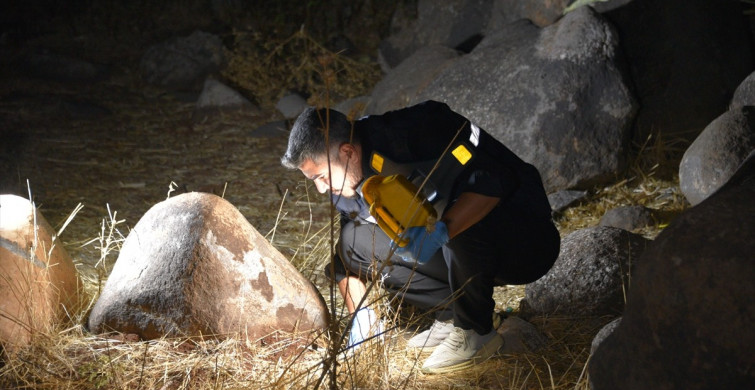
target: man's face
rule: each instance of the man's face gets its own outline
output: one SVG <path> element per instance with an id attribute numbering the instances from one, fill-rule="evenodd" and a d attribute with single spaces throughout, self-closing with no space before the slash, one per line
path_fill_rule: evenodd
<path id="1" fill-rule="evenodd" d="M 327 158 L 323 157 L 318 162 L 308 159 L 299 168 L 306 177 L 314 182 L 318 192 L 325 193 L 329 190 L 335 195 L 339 195 L 349 198 L 357 197 L 356 189 L 361 180 L 361 167 L 358 160 L 350 149 L 342 147 L 340 148 L 337 156 L 331 156 L 331 161 L 329 164 Z"/>

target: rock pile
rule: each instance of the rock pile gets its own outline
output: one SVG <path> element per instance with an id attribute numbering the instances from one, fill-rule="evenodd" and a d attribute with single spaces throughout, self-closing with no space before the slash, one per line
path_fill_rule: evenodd
<path id="1" fill-rule="evenodd" d="M 755 315 L 752 299 L 755 294 L 755 265 L 753 261 L 755 225 L 755 159 L 754 153 L 729 182 L 714 194 L 680 216 L 651 243 L 639 261 L 622 319 L 615 329 L 596 349 L 589 368 L 593 389 L 628 389 L 651 388 L 678 389 L 746 389 L 755 385 L 754 358 L 755 335 L 750 328 Z"/>

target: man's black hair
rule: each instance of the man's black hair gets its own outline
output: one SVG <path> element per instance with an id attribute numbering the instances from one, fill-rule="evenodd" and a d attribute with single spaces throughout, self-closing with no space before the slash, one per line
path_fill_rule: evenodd
<path id="1" fill-rule="evenodd" d="M 290 169 L 297 169 L 308 159 L 319 162 L 327 155 L 327 147 L 330 147 L 331 159 L 335 158 L 332 153 L 337 153 L 337 148 L 344 143 L 355 143 L 352 139 L 352 124 L 345 115 L 335 110 L 323 108 L 318 109 L 312 108 L 306 108 L 299 116 L 295 122 L 290 133 L 287 150 L 281 159 L 282 165 Z M 326 131 L 328 138 L 326 146 Z"/>

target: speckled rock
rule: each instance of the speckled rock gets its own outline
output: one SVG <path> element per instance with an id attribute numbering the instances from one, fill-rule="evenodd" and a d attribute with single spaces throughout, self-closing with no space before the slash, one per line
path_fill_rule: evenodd
<path id="1" fill-rule="evenodd" d="M 541 173 L 545 188 L 549 193 L 564 189 L 583 189 L 612 180 L 626 165 L 626 152 L 634 116 L 638 107 L 622 73 L 624 65 L 620 52 L 618 34 L 606 20 L 588 7 L 580 7 L 546 28 L 539 28 L 527 21 L 512 23 L 491 36 L 486 36 L 472 52 L 454 61 L 423 87 L 412 103 L 428 100 L 442 101 L 487 131 L 522 158 L 536 166 Z"/>
<path id="2" fill-rule="evenodd" d="M 755 106 L 744 106 L 726 112 L 710 123 L 694 141 L 685 152 L 680 163 L 679 172 L 680 189 L 690 203 L 696 205 L 705 199 L 726 183 L 751 152 L 755 149 Z"/>
<path id="3" fill-rule="evenodd" d="M 594 227 L 576 231 L 566 236 L 562 241 L 560 254 L 554 265 L 546 275 L 525 287 L 525 299 L 526 307 L 538 313 L 547 314 L 561 313 L 573 315 L 595 315 L 616 314 L 622 311 L 624 303 L 624 293 L 628 286 L 630 274 L 645 246 L 647 240 L 641 236 L 621 229 L 609 227 Z"/>
<path id="4" fill-rule="evenodd" d="M 152 207 L 133 228 L 123 245 L 117 261 L 89 318 L 89 328 L 96 333 L 112 330 L 139 335 L 142 339 L 152 339 L 164 336 L 195 336 L 204 335 L 259 338 L 276 331 L 291 332 L 323 329 L 327 324 L 328 314 L 322 297 L 312 284 L 244 218 L 242 214 L 226 200 L 211 194 L 192 192 L 171 198 Z"/>
<path id="5" fill-rule="evenodd" d="M 607 226 L 619 228 L 630 231 L 634 231 L 648 226 L 653 223 L 653 215 L 651 210 L 643 206 L 637 205 L 633 205 L 631 206 L 623 206 L 614 208 L 607 211 L 601 218 L 599 222 L 599 226 Z"/>
<path id="6" fill-rule="evenodd" d="M 497 329 L 497 333 L 499 333 L 504 340 L 504 344 L 497 350 L 501 354 L 508 354 L 531 353 L 538 351 L 546 346 L 549 339 L 532 324 L 518 317 L 507 317 Z"/>
<path id="7" fill-rule="evenodd" d="M 606 337 L 613 333 L 613 332 L 620 323 L 622 318 L 620 317 L 613 320 L 600 329 L 593 339 L 591 343 L 591 349 L 590 353 L 593 354 L 600 344 L 604 341 Z"/>
<path id="8" fill-rule="evenodd" d="M 745 106 L 755 106 L 755 71 L 746 78 L 740 84 L 735 91 L 730 104 L 730 109 L 738 108 Z"/>

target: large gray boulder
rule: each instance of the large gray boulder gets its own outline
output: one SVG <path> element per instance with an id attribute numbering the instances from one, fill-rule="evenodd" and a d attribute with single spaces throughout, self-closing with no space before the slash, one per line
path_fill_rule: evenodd
<path id="1" fill-rule="evenodd" d="M 542 0 L 460 0 L 444 1 L 442 5 L 433 0 L 418 0 L 415 10 L 407 10 L 407 6 L 400 2 L 393 19 L 391 35 L 381 43 L 379 54 L 381 65 L 386 72 L 399 64 L 422 47 L 430 45 L 439 45 L 468 52 L 485 36 L 493 34 L 507 25 L 525 18 L 538 26 L 548 26 L 562 17 L 564 10 L 572 0 L 552 0 L 543 2 Z"/>
<path id="2" fill-rule="evenodd" d="M 372 99 L 366 111 L 371 114 L 380 114 L 393 110 L 404 108 L 412 102 L 437 75 L 456 60 L 460 55 L 459 51 L 439 45 L 431 45 L 420 49 L 389 72 L 376 84 L 371 95 Z"/>
<path id="3" fill-rule="evenodd" d="M 755 106 L 744 106 L 725 113 L 708 125 L 684 153 L 679 168 L 680 189 L 692 206 L 698 204 L 726 183 L 740 165 L 755 148 Z"/>
<path id="4" fill-rule="evenodd" d="M 225 66 L 226 62 L 225 50 L 221 38 L 215 35 L 200 31 L 196 31 L 187 37 L 178 37 L 153 45 L 146 50 L 140 62 L 140 69 L 142 77 L 148 83 L 176 90 L 201 90 L 204 82 L 208 75 L 218 72 Z"/>
<path id="5" fill-rule="evenodd" d="M 225 200 L 215 195 L 192 192 L 173 197 L 152 207 L 133 228 L 123 245 L 117 261 L 99 298 L 93 308 L 88 323 L 90 330 L 97 333 L 113 330 L 137 335 L 146 340 L 165 336 L 182 337 L 193 336 L 236 337 L 254 340 L 277 331 L 300 332 L 323 329 L 326 325 L 328 313 L 321 295 L 265 238 L 252 227 L 238 210 Z"/>
<path id="6" fill-rule="evenodd" d="M 617 28 L 628 63 L 635 94 L 641 105 L 635 126 L 635 136 L 638 142 L 644 142 L 650 134 L 660 132 L 667 138 L 680 136 L 691 142 L 713 119 L 725 112 L 735 89 L 755 68 L 751 33 L 739 0 L 611 0 L 607 2 L 594 1 L 592 5 L 611 21 Z"/>
<path id="7" fill-rule="evenodd" d="M 442 72 L 416 97 L 415 102 L 431 99 L 446 102 L 452 108 L 487 130 L 521 157 L 538 168 L 548 192 L 574 187 L 587 187 L 610 179 L 625 167 L 629 132 L 637 106 L 619 70 L 618 41 L 614 30 L 601 16 L 587 7 L 580 7 L 549 27 L 541 29 L 525 21 L 512 24 L 495 35 L 485 38 L 473 52 L 457 60 Z"/>
<path id="8" fill-rule="evenodd" d="M 489 18 L 493 0 L 447 0 L 440 4 L 435 0 L 418 0 L 417 19 L 408 27 L 384 40 L 380 45 L 379 56 L 384 69 L 390 69 L 396 66 L 420 48 L 430 45 L 436 44 L 452 48 L 463 46 L 467 42 L 479 37 L 484 29 Z"/>
<path id="9" fill-rule="evenodd" d="M 612 227 L 594 227 L 576 231 L 566 236 L 562 241 L 560 254 L 550 271 L 540 279 L 525 286 L 526 308 L 542 314 L 596 315 L 616 314 L 622 311 L 624 303 L 625 293 L 630 284 L 631 271 L 634 267 L 647 242 L 642 236 Z"/>
<path id="10" fill-rule="evenodd" d="M 715 194 L 680 215 L 651 243 L 641 259 L 632 280 L 625 311 L 620 324 L 599 346 L 590 360 L 589 375 L 594 390 L 665 389 L 673 390 L 724 389 L 750 389 L 755 387 L 755 333 L 751 330 L 755 317 L 755 306 L 751 303 L 755 294 L 755 263 L 752 258 L 755 251 L 755 180 L 755 156 L 751 156 L 730 181 Z"/>
<path id="11" fill-rule="evenodd" d="M 753 72 L 739 85 L 735 91 L 734 95 L 730 104 L 730 109 L 734 109 L 739 108 L 745 106 L 755 106 L 755 72 Z"/>

